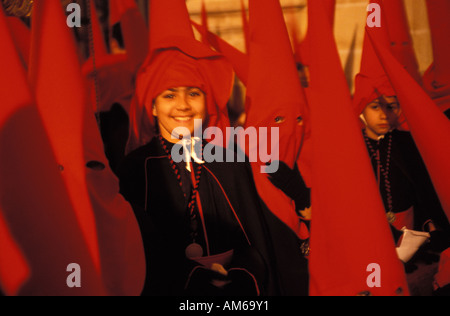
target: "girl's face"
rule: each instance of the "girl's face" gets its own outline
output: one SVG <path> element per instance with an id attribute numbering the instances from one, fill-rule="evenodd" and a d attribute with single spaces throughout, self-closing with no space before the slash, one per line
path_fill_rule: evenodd
<path id="1" fill-rule="evenodd" d="M 172 132 L 177 128 L 181 127 L 189 130 L 190 134 L 193 135 L 195 130 L 194 121 L 196 119 L 204 120 L 206 117 L 206 96 L 204 92 L 198 88 L 194 87 L 174 87 L 163 92 L 156 98 L 152 110 L 153 116 L 157 117 L 160 131 L 162 136 L 167 140 L 173 143 L 179 142 L 179 139 L 172 139 Z M 183 135 L 176 134 L 178 137 Z"/>
<path id="2" fill-rule="evenodd" d="M 384 135 L 394 128 L 396 127 L 398 118 L 400 114 L 400 108 L 396 96 L 390 97 L 383 96 L 368 104 L 362 114 L 363 119 L 366 126 L 366 130 L 367 136 L 373 139 L 378 139 L 379 137 Z"/>

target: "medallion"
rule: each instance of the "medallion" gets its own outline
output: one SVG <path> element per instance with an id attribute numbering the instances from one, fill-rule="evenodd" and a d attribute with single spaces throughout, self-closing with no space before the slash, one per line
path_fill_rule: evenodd
<path id="1" fill-rule="evenodd" d="M 203 253 L 203 249 L 199 244 L 195 243 L 191 243 L 186 249 L 185 252 L 187 258 L 193 260 L 193 259 L 202 257 L 204 252 Z"/>
<path id="2" fill-rule="evenodd" d="M 386 216 L 389 223 L 392 224 L 395 222 L 396 218 L 396 216 L 394 212 L 390 211 L 386 213 Z"/>

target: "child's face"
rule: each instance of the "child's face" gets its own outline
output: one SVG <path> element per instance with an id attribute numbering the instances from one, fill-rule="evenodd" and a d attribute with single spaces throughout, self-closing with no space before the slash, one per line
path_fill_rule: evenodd
<path id="1" fill-rule="evenodd" d="M 195 87 L 174 87 L 163 92 L 156 98 L 153 108 L 153 115 L 157 117 L 160 131 L 162 136 L 167 140 L 171 142 L 178 142 L 178 140 L 174 140 L 171 136 L 174 129 L 180 127 L 187 128 L 192 136 L 195 130 L 194 121 L 196 119 L 200 119 L 204 120 L 206 116 L 206 97 L 203 91 Z"/>
<path id="2" fill-rule="evenodd" d="M 368 104 L 362 114 L 366 125 L 366 130 L 367 134 L 370 138 L 377 139 L 387 133 L 391 130 L 396 127 L 398 118 L 400 114 L 400 110 L 398 102 L 395 96 L 388 97 L 383 96 Z"/>

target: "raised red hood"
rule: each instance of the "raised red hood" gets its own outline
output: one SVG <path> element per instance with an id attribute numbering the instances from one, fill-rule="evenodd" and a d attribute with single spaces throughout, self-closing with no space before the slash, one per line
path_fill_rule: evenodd
<path id="1" fill-rule="evenodd" d="M 252 144 L 245 150 L 250 157 L 257 153 L 270 153 L 272 148 L 278 148 L 279 156 L 271 159 L 283 161 L 292 168 L 299 154 L 308 120 L 306 101 L 299 79 L 288 33 L 281 6 L 278 0 L 249 0 L 250 19 L 249 70 L 247 83 L 246 108 L 246 128 L 267 128 L 267 139 L 272 140 L 272 128 L 278 128 L 280 138 L 271 142 L 260 138 L 256 144 Z M 252 164 L 256 184 L 259 194 L 271 211 L 295 232 L 305 239 L 305 234 L 301 230 L 299 220 L 292 201 L 269 181 L 266 174 L 261 171 L 265 164 L 258 160 Z M 298 124 L 298 118 L 303 119 L 303 125 Z"/>

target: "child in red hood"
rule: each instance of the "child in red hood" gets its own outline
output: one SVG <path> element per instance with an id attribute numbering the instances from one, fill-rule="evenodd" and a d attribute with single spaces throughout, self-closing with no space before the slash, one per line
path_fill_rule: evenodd
<path id="1" fill-rule="evenodd" d="M 375 79 L 359 74 L 356 79 L 356 90 L 354 100 L 354 105 L 364 125 L 363 134 L 386 211 L 386 215 L 397 242 L 401 234 L 401 229 L 405 227 L 411 230 L 434 232 L 436 248 L 442 248 L 450 244 L 448 237 L 448 231 L 449 225 L 433 186 L 425 165 L 410 133 L 398 130 L 398 120 L 401 114 L 401 109 L 395 93 L 386 76 Z M 443 239 L 436 236 L 447 232 Z"/>
<path id="2" fill-rule="evenodd" d="M 143 295 L 237 296 L 276 295 L 306 295 L 308 287 L 306 263 L 300 252 L 296 235 L 269 211 L 258 195 L 249 162 L 230 162 L 228 158 L 236 154 L 220 146 L 197 138 L 208 127 L 218 127 L 223 133 L 229 125 L 227 103 L 230 97 L 233 79 L 232 67 L 225 58 L 194 38 L 184 1 L 151 1 L 151 51 L 138 73 L 136 83 L 136 97 L 130 108 L 130 136 L 127 155 L 119 171 L 121 192 L 132 205 L 139 222 L 147 257 L 147 276 Z M 187 154 L 179 162 L 180 150 Z M 291 288 L 280 281 L 289 279 Z M 221 159 L 207 159 L 207 153 Z M 201 127 L 195 124 L 194 119 L 201 120 Z M 281 248 L 283 257 L 277 256 Z"/>
<path id="3" fill-rule="evenodd" d="M 196 134 L 194 119 L 200 119 L 205 126 L 211 118 L 211 102 L 216 105 L 214 93 L 207 78 L 207 71 L 199 66 L 202 62 L 177 50 L 160 51 L 154 59 L 149 59 L 139 74 L 137 84 L 138 88 L 137 97 L 141 97 L 147 113 L 151 113 L 155 136 L 146 144 L 132 151 L 125 159 L 120 172 L 121 192 L 133 206 L 140 224 L 147 256 L 147 280 L 143 295 L 252 295 L 280 293 L 274 268 L 275 262 L 270 235 L 265 223 L 267 219 L 272 222 L 277 221 L 263 205 L 256 190 L 248 163 L 210 161 L 203 161 L 201 150 L 202 141 L 192 136 Z M 173 131 L 180 127 L 184 129 L 182 137 L 194 146 L 189 159 L 180 162 L 173 159 L 174 146 L 179 146 L 175 151 L 180 152 L 179 139 L 172 137 Z M 295 235 L 278 223 L 279 233 L 287 243 L 295 244 Z M 224 148 L 214 147 L 214 150 L 222 150 L 224 161 L 228 154 Z M 302 260 L 299 250 L 298 255 L 292 254 L 294 260 Z M 204 141 L 204 147 L 211 145 Z M 305 289 L 308 284 L 304 278 Z"/>

